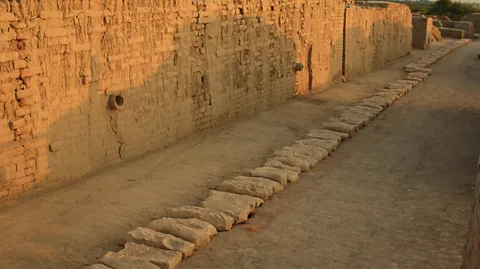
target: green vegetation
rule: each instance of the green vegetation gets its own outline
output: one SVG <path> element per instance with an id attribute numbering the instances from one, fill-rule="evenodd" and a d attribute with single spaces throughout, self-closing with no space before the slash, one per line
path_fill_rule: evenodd
<path id="1" fill-rule="evenodd" d="M 477 7 L 472 4 L 468 3 L 456 2 L 452 2 L 452 0 L 439 0 L 428 9 L 428 14 L 437 15 L 445 15 L 449 17 L 453 20 L 461 20 L 462 17 L 468 14 L 475 13 L 480 11 Z"/>
<path id="2" fill-rule="evenodd" d="M 468 14 L 480 12 L 480 9 L 474 5 L 469 3 L 455 2 L 451 0 L 438 0 L 437 2 L 431 3 L 421 3 L 413 2 L 408 4 L 412 12 L 421 12 L 422 14 L 433 15 L 444 15 L 449 17 L 453 20 L 461 20 L 462 17 Z"/>
<path id="3" fill-rule="evenodd" d="M 413 3 L 408 4 L 412 12 L 419 12 L 423 14 L 427 14 L 432 5 L 433 4 L 424 4 L 416 2 L 411 2 Z"/>

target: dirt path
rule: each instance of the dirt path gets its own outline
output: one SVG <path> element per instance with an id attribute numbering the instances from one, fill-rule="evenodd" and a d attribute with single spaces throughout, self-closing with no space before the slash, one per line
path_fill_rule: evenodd
<path id="1" fill-rule="evenodd" d="M 340 147 L 338 151 L 293 185 L 260 208 L 249 224 L 237 227 L 231 232 L 221 234 L 215 238 L 209 250 L 203 250 L 181 265 L 182 269 L 207 268 L 286 268 L 325 268 L 346 269 L 357 268 L 394 269 L 459 268 L 471 207 L 476 162 L 480 149 L 480 62 L 475 58 L 480 50 L 480 42 L 475 42 L 456 51 L 436 64 L 432 75 L 422 84 L 396 103 L 377 119 Z M 254 233 L 251 228 L 256 226 L 261 228 Z"/>
<path id="2" fill-rule="evenodd" d="M 471 195 L 468 185 L 472 183 L 475 159 L 480 148 L 475 142 L 475 108 L 479 108 L 480 100 L 473 89 L 478 86 L 478 70 L 468 76 L 461 72 L 471 61 L 475 44 L 455 53 L 465 58 L 450 56 L 435 67 L 435 74 L 420 88 L 400 101 L 386 115 L 385 120 L 378 119 L 349 142 L 345 143 L 335 155 L 270 202 L 260 210 L 255 221 L 262 224 L 261 232 L 251 233 L 239 226 L 232 232 L 217 236 L 211 247 L 217 251 L 202 251 L 184 264 L 184 268 L 263 268 L 284 264 L 284 268 L 321 268 L 358 268 L 352 265 L 370 264 L 365 254 L 387 258 L 391 250 L 398 251 L 398 259 L 413 259 L 404 249 L 422 236 L 431 237 L 429 252 L 437 252 L 451 241 L 455 243 L 454 249 L 445 249 L 457 254 L 467 217 Z M 37 193 L 13 206 L 0 211 L 0 268 L 11 269 L 76 269 L 95 262 L 104 252 L 120 250 L 127 232 L 134 227 L 144 225 L 151 219 L 162 215 L 167 206 L 196 204 L 209 189 L 225 179 L 262 164 L 272 151 L 303 137 L 308 130 L 319 127 L 324 120 L 339 114 L 339 108 L 361 99 L 404 75 L 401 67 L 429 52 L 414 51 L 411 56 L 398 60 L 390 66 L 306 98 L 299 98 L 260 114 L 193 137 L 170 148 L 95 174 L 81 181 L 47 192 Z M 410 232 L 421 226 L 413 240 Z M 228 253 L 231 259 L 219 258 Z M 428 225 L 438 229 L 434 234 Z M 436 49 L 446 44 L 436 43 Z M 425 247 L 423 240 L 417 247 Z"/>

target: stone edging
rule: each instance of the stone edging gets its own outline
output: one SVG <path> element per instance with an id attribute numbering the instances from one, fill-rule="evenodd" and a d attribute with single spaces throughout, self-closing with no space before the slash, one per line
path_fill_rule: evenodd
<path id="1" fill-rule="evenodd" d="M 343 141 L 348 139 L 391 104 L 425 79 L 433 71 L 428 67 L 457 48 L 469 42 L 469 40 L 459 40 L 446 47 L 405 66 L 406 76 L 402 79 L 391 83 L 384 89 L 344 110 L 340 117 L 324 123 L 323 129 L 310 130 L 305 139 L 296 141 L 293 145 L 284 147 L 274 152 L 274 157 L 267 160 L 263 167 L 259 167 L 249 171 L 248 175 L 236 177 L 223 182 L 215 190 L 211 190 L 209 196 L 198 206 L 185 206 L 177 208 L 171 208 L 167 210 L 168 217 L 157 219 L 153 221 L 145 227 L 139 227 L 128 233 L 129 241 L 121 252 L 109 252 L 100 259 L 100 263 L 86 267 L 86 269 L 124 269 L 128 268 L 163 269 L 174 269 L 182 259 L 194 254 L 194 250 L 208 245 L 212 236 L 219 231 L 229 231 L 233 225 L 245 222 L 255 209 L 266 201 L 274 194 L 283 190 L 285 185 L 298 180 L 301 173 L 308 171 L 320 161 L 328 157 L 339 145 Z"/>

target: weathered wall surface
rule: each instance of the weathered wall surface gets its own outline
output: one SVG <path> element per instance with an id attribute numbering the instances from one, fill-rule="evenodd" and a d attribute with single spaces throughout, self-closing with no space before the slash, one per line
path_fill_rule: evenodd
<path id="1" fill-rule="evenodd" d="M 408 7 L 404 5 L 399 4 L 376 2 L 360 2 L 347 9 L 346 19 L 347 23 L 346 36 L 346 40 L 345 77 L 349 77 L 376 69 L 383 66 L 388 62 L 406 55 L 410 52 L 412 41 L 412 16 Z"/>
<path id="2" fill-rule="evenodd" d="M 467 242 L 465 246 L 463 258 L 463 263 L 461 269 L 476 269 L 480 268 L 480 157 L 477 166 L 477 176 L 475 194 L 473 205 L 472 215 L 470 221 Z"/>
<path id="3" fill-rule="evenodd" d="M 442 23 L 443 27 L 448 28 L 459 29 L 464 31 L 465 33 L 465 37 L 470 38 L 472 38 L 475 32 L 474 25 L 472 22 L 466 21 L 442 21 Z"/>
<path id="4" fill-rule="evenodd" d="M 462 21 L 466 21 L 471 22 L 474 24 L 474 29 L 476 33 L 480 33 L 480 13 L 475 13 L 467 15 L 462 18 Z"/>
<path id="5" fill-rule="evenodd" d="M 185 136 L 212 126 L 220 122 L 260 111 L 317 87 L 325 87 L 342 79 L 344 0 L 248 1 L 189 1 L 155 0 L 151 1 L 91 0 L 48 1 L 0 0 L 0 199 L 13 197 L 36 186 L 75 179 L 95 170 L 139 156 L 149 151 L 164 147 Z M 108 95 L 119 92 L 127 102 L 123 109 L 115 111 L 108 108 Z M 293 67 L 295 62 L 302 62 L 306 67 L 303 71 L 295 73 Z"/>
<path id="6" fill-rule="evenodd" d="M 449 37 L 454 38 L 461 39 L 465 38 L 465 31 L 464 31 L 460 29 L 449 28 L 441 27 L 439 29 L 443 37 Z"/>
<path id="7" fill-rule="evenodd" d="M 412 47 L 420 49 L 427 49 L 430 47 L 432 36 L 433 21 L 432 18 L 422 17 L 413 17 L 412 20 L 413 27 L 412 34 Z"/>

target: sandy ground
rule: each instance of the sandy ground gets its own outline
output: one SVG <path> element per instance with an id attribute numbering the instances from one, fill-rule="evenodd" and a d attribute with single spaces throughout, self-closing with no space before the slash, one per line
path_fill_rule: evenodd
<path id="1" fill-rule="evenodd" d="M 383 116 L 342 146 L 336 154 L 264 206 L 251 223 L 261 225 L 261 230 L 253 233 L 245 225 L 217 236 L 210 247 L 216 251 L 203 250 L 181 266 L 185 268 L 387 268 L 393 262 L 400 264 L 397 268 L 417 268 L 413 264 L 435 257 L 435 262 L 449 264 L 457 262 L 468 218 L 476 158 L 480 148 L 475 128 L 480 107 L 478 63 L 475 59 L 479 44 L 471 44 L 438 63 L 433 76 L 422 86 L 397 103 Z M 435 48 L 427 52 L 417 51 L 385 68 L 311 96 L 295 99 L 275 108 L 225 126 L 196 135 L 165 150 L 97 173 L 83 180 L 47 192 L 43 190 L 0 211 L 0 269 L 80 268 L 94 262 L 107 251 L 120 249 L 129 230 L 163 214 L 167 206 L 195 204 L 206 195 L 207 191 L 225 179 L 262 164 L 272 151 L 303 137 L 308 130 L 320 127 L 324 120 L 339 114 L 339 108 L 366 97 L 390 82 L 403 76 L 402 66 L 446 44 L 435 42 Z M 412 267 L 405 266 L 404 261 L 412 262 Z"/>

